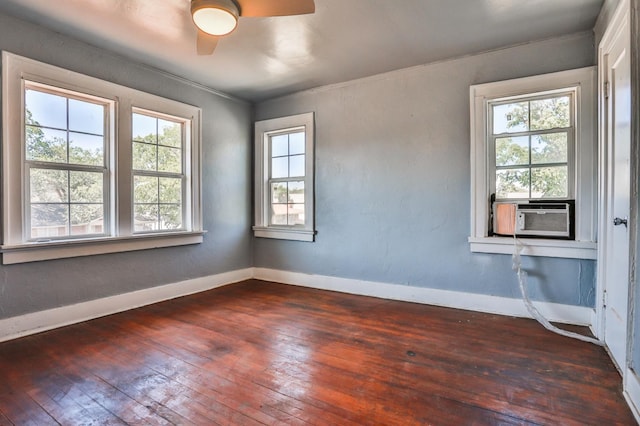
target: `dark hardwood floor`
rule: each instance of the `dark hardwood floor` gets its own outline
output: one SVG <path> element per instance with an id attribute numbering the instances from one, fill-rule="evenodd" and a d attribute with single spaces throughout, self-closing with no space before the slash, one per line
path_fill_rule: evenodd
<path id="1" fill-rule="evenodd" d="M 96 424 L 163 425 L 167 424 L 232 425 L 272 424 L 365 425 L 481 425 L 486 424 L 631 425 L 636 423 L 621 394 L 621 379 L 603 348 L 551 334 L 533 321 L 328 292 L 253 280 L 0 344 L 0 425 Z"/>

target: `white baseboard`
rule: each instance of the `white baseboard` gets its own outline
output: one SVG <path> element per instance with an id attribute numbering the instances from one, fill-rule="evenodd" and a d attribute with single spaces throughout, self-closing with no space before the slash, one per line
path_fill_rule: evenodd
<path id="1" fill-rule="evenodd" d="M 99 299 L 9 318 L 0 320 L 0 342 L 5 341 L 96 318 L 175 298 L 208 290 L 252 278 L 253 274 L 253 267 L 239 270 L 193 279 Z"/>
<path id="2" fill-rule="evenodd" d="M 461 292 L 383 283 L 317 275 L 313 275 L 262 268 L 254 268 L 254 278 L 267 281 L 296 285 L 313 288 L 388 299 L 426 304 L 480 312 L 527 318 L 531 318 L 522 300 L 502 297 Z M 543 302 L 533 302 L 539 311 L 549 320 L 561 323 L 586 326 L 591 326 L 593 315 L 593 308 Z"/>
<path id="3" fill-rule="evenodd" d="M 497 314 L 529 318 L 529 314 L 521 300 L 501 297 L 409 286 L 299 273 L 261 268 L 247 268 L 240 270 L 203 277 L 99 299 L 4 319 L 0 319 L 0 342 L 5 341 L 104 316 L 175 298 L 212 289 L 252 278 L 268 281 L 367 296 Z M 591 326 L 594 316 L 592 308 L 550 303 L 536 303 L 536 307 L 550 320 L 570 324 Z"/>
<path id="4" fill-rule="evenodd" d="M 623 394 L 638 424 L 640 424 L 640 382 L 637 376 L 631 369 L 627 369 L 625 373 L 624 382 L 624 390 Z"/>

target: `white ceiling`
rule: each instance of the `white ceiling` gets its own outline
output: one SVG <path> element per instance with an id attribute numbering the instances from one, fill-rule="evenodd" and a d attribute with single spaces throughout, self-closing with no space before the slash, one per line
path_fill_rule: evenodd
<path id="1" fill-rule="evenodd" d="M 316 14 L 269 18 L 241 18 L 237 30 L 220 41 L 213 56 L 196 55 L 196 31 L 190 16 L 190 0 L 0 0 L 0 12 L 4 12 L 113 51 L 132 59 L 247 100 L 257 101 L 309 88 L 340 82 L 393 70 L 531 41 L 589 30 L 593 27 L 604 0 L 316 0 Z"/>

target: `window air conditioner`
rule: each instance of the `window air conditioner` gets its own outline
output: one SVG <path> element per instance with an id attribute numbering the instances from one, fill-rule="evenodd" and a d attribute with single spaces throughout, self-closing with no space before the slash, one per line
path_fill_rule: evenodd
<path id="1" fill-rule="evenodd" d="M 492 212 L 493 235 L 532 237 L 574 239 L 574 200 L 567 201 L 544 201 L 494 202 Z"/>

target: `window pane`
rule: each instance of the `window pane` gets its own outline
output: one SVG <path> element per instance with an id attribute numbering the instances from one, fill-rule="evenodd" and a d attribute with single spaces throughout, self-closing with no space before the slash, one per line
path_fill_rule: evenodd
<path id="1" fill-rule="evenodd" d="M 299 204 L 303 204 L 305 199 L 305 194 L 304 181 L 293 181 L 288 183 L 288 202 L 298 203 Z"/>
<path id="2" fill-rule="evenodd" d="M 26 156 L 27 160 L 67 163 L 67 132 L 65 131 L 46 129 L 30 126 L 26 126 L 25 130 L 26 142 Z"/>
<path id="3" fill-rule="evenodd" d="M 162 146 L 158 146 L 158 171 L 168 172 L 175 173 L 181 173 L 182 169 L 181 156 L 181 149 L 173 148 Z"/>
<path id="4" fill-rule="evenodd" d="M 529 178 L 530 174 L 528 169 L 511 169 L 507 170 L 496 170 L 496 198 L 500 199 L 529 198 Z"/>
<path id="5" fill-rule="evenodd" d="M 182 211 L 181 206 L 177 205 L 162 205 L 159 210 L 160 214 L 160 218 L 159 229 L 173 230 L 182 228 Z"/>
<path id="6" fill-rule="evenodd" d="M 158 229 L 158 204 L 134 204 L 134 232 L 138 232 L 153 231 Z"/>
<path id="7" fill-rule="evenodd" d="M 104 198 L 103 193 L 103 173 L 92 172 L 70 171 L 70 203 L 102 203 Z"/>
<path id="8" fill-rule="evenodd" d="M 180 123 L 159 119 L 158 120 L 158 128 L 159 134 L 158 143 L 163 145 L 170 146 L 177 148 L 181 148 L 182 144 L 182 127 Z"/>
<path id="9" fill-rule="evenodd" d="M 272 204 L 271 206 L 272 210 L 271 214 L 270 223 L 272 225 L 287 225 L 287 220 L 288 204 Z"/>
<path id="10" fill-rule="evenodd" d="M 289 174 L 290 177 L 301 177 L 305 175 L 305 154 L 299 155 L 289 157 L 289 165 L 290 169 Z"/>
<path id="11" fill-rule="evenodd" d="M 182 194 L 182 179 L 174 178 L 159 178 L 159 203 L 166 203 L 181 204 Z"/>
<path id="12" fill-rule="evenodd" d="M 288 196 L 287 183 L 271 183 L 271 197 L 272 203 L 288 203 Z"/>
<path id="13" fill-rule="evenodd" d="M 74 99 L 69 99 L 69 130 L 100 135 L 104 135 L 104 106 Z"/>
<path id="14" fill-rule="evenodd" d="M 274 178 L 281 178 L 289 176 L 288 171 L 288 163 L 289 157 L 281 157 L 279 158 L 272 158 L 271 177 Z"/>
<path id="15" fill-rule="evenodd" d="M 532 162 L 534 164 L 551 163 L 567 163 L 568 159 L 568 137 L 567 133 L 550 133 L 552 134 L 537 135 L 533 135 L 531 140 Z"/>
<path id="16" fill-rule="evenodd" d="M 70 207 L 71 231 L 72 236 L 73 235 L 102 234 L 104 232 L 103 225 L 103 204 L 71 204 Z"/>
<path id="17" fill-rule="evenodd" d="M 32 203 L 39 202 L 62 202 L 66 203 L 68 200 L 68 172 L 64 170 L 56 170 L 32 168 L 29 170 L 30 192 L 30 200 Z"/>
<path id="18" fill-rule="evenodd" d="M 96 136 L 78 133 L 69 133 L 69 163 L 87 165 L 95 165 L 100 166 L 104 164 L 104 138 L 101 136 Z"/>
<path id="19" fill-rule="evenodd" d="M 289 155 L 304 154 L 305 152 L 305 132 L 296 132 L 298 133 L 293 133 L 289 135 Z"/>
<path id="20" fill-rule="evenodd" d="M 561 166 L 557 167 L 532 168 L 531 184 L 532 196 L 534 198 L 551 198 L 568 197 L 568 168 L 565 166 Z"/>
<path id="21" fill-rule="evenodd" d="M 134 203 L 149 203 L 158 204 L 158 199 L 159 183 L 157 177 L 143 176 L 134 176 Z"/>
<path id="22" fill-rule="evenodd" d="M 157 171 L 157 146 L 144 143 L 140 143 L 134 142 L 132 148 L 132 166 L 134 170 L 138 170 Z"/>
<path id="23" fill-rule="evenodd" d="M 50 94 L 31 89 L 25 89 L 25 112 L 26 124 L 30 124 L 61 129 L 67 129 L 67 108 L 66 104 L 67 98 L 60 96 Z"/>
<path id="24" fill-rule="evenodd" d="M 157 118 L 135 113 L 132 113 L 132 126 L 133 140 L 144 141 L 150 143 L 157 143 Z"/>
<path id="25" fill-rule="evenodd" d="M 531 101 L 531 130 L 541 130 L 557 128 L 564 128 L 570 126 L 570 96 L 558 97 Z"/>
<path id="26" fill-rule="evenodd" d="M 529 137 L 525 136 L 517 137 L 496 138 L 495 142 L 496 158 L 496 166 L 525 165 L 529 165 Z"/>
<path id="27" fill-rule="evenodd" d="M 68 227 L 69 217 L 67 204 L 31 204 L 31 238 L 55 237 L 68 236 Z"/>
<path id="28" fill-rule="evenodd" d="M 529 112 L 528 107 L 528 102 L 517 102 L 519 103 L 514 103 L 498 105 L 493 105 L 493 133 L 495 134 L 520 132 L 529 130 L 529 120 L 528 116 Z"/>
<path id="29" fill-rule="evenodd" d="M 305 221 L 305 208 L 304 204 L 288 204 L 288 225 L 304 225 Z"/>
<path id="30" fill-rule="evenodd" d="M 286 135 L 280 135 L 271 137 L 271 157 L 287 156 L 289 153 L 288 143 L 289 135 L 285 134 Z"/>

